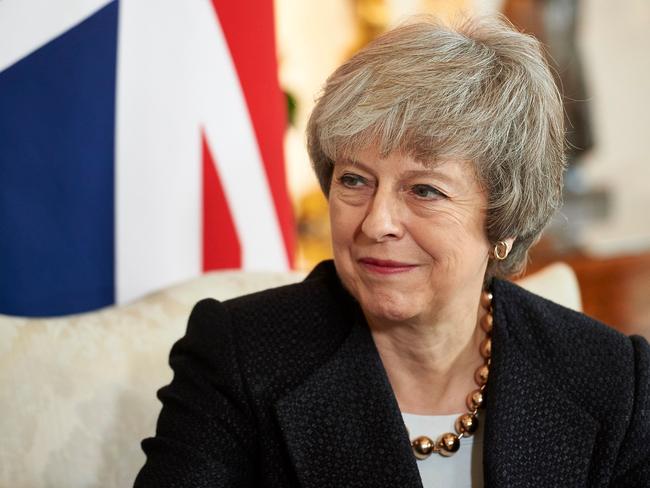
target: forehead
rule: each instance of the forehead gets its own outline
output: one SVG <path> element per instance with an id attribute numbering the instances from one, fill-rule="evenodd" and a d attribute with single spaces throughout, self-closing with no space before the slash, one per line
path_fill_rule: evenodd
<path id="1" fill-rule="evenodd" d="M 469 163 L 470 161 L 465 158 L 452 156 L 442 155 L 430 158 L 420 158 L 410 153 L 406 150 L 396 150 L 386 154 L 381 153 L 378 145 L 371 145 L 360 149 L 356 150 L 347 154 L 342 154 L 335 163 L 359 164 L 369 166 L 378 166 L 385 163 L 393 163 L 400 167 L 407 168 L 418 168 L 424 170 L 432 170 L 441 166 L 447 166 L 454 163 Z"/>

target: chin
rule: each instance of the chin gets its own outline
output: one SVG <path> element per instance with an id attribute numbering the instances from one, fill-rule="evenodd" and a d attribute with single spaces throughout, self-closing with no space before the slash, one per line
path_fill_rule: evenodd
<path id="1" fill-rule="evenodd" d="M 416 315 L 413 305 L 409 303 L 409 300 L 404 300 L 400 297 L 385 296 L 362 297 L 358 300 L 363 311 L 366 316 L 373 317 L 380 320 L 392 322 L 403 322 L 412 318 Z"/>

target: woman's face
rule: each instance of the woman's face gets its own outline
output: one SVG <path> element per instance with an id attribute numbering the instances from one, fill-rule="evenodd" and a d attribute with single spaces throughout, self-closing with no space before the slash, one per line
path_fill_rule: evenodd
<path id="1" fill-rule="evenodd" d="M 367 317 L 392 321 L 419 320 L 435 320 L 438 315 L 477 303 L 486 269 L 490 247 L 484 231 L 486 198 L 470 161 L 447 160 L 428 166 L 402 154 L 394 153 L 382 160 L 372 147 L 357 154 L 354 160 L 342 160 L 335 164 L 329 195 L 329 203 L 334 255 L 337 271 L 345 286 L 359 302 Z"/>

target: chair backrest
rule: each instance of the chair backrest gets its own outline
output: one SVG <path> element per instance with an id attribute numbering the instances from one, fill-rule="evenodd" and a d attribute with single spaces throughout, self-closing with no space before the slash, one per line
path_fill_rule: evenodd
<path id="1" fill-rule="evenodd" d="M 581 295 L 578 281 L 575 273 L 571 267 L 565 263 L 560 262 L 556 262 L 544 268 L 517 281 L 519 285 L 543 297 L 569 308 L 578 311 L 582 311 Z"/>

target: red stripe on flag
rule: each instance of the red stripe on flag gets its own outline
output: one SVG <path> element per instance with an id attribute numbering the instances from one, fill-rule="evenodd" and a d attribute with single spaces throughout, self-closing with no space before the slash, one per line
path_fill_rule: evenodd
<path id="1" fill-rule="evenodd" d="M 202 222 L 203 232 L 203 271 L 228 268 L 241 268 L 241 246 L 227 200 L 224 193 L 215 162 L 210 150 L 204 133 L 202 131 L 201 135 L 202 145 L 202 165 L 203 169 L 202 188 L 203 217 Z"/>
<path id="2" fill-rule="evenodd" d="M 293 266 L 295 246 L 295 231 L 293 214 L 286 184 L 283 147 L 283 141 L 286 128 L 286 103 L 277 78 L 278 71 L 275 47 L 273 0 L 238 1 L 226 0 L 211 0 L 217 14 L 233 60 L 246 101 L 264 164 L 277 215 L 283 236 L 288 262 Z"/>

